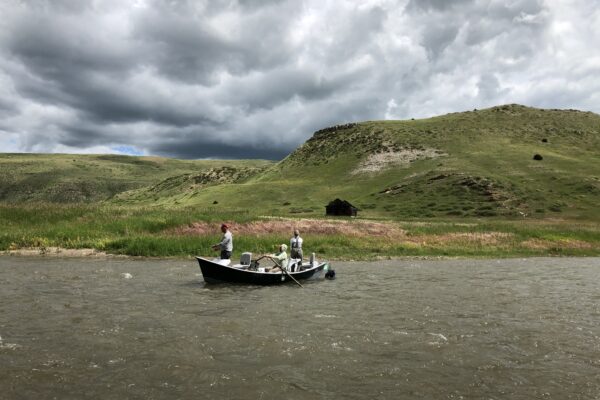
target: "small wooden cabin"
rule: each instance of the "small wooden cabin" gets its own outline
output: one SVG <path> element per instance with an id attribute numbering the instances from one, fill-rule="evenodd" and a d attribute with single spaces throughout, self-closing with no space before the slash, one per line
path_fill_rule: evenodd
<path id="1" fill-rule="evenodd" d="M 350 216 L 357 217 L 358 208 L 354 207 L 352 204 L 347 201 L 337 198 L 330 202 L 326 207 L 326 215 L 339 216 Z"/>

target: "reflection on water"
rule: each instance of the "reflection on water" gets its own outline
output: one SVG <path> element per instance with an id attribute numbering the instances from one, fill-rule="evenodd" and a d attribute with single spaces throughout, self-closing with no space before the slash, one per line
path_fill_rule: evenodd
<path id="1" fill-rule="evenodd" d="M 304 290 L 296 286 L 260 287 L 204 284 L 195 260 L 56 259 L 0 257 L 0 397 L 9 399 L 52 398 L 137 398 L 318 399 L 413 398 L 598 399 L 600 392 L 600 258 L 443 261 L 389 261 L 382 263 L 334 263 L 337 280 L 306 282 Z"/>

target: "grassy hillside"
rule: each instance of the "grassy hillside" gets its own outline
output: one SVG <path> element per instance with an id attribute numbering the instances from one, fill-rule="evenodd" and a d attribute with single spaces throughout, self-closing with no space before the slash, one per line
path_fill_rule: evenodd
<path id="1" fill-rule="evenodd" d="M 60 248 L 92 248 L 114 253 L 153 256 L 211 255 L 210 245 L 218 241 L 220 221 L 229 221 L 235 236 L 234 259 L 243 251 L 262 253 L 274 251 L 277 243 L 286 243 L 293 227 L 301 228 L 307 250 L 323 257 L 362 259 L 396 256 L 465 256 L 600 255 L 600 115 L 570 110 L 541 110 L 511 104 L 478 111 L 451 114 L 422 120 L 394 121 L 368 121 L 323 129 L 279 163 L 260 161 L 184 161 L 147 157 L 0 154 L 0 251 L 20 251 L 31 247 L 46 255 Z M 360 208 L 358 219 L 323 219 L 325 204 L 336 198 L 346 199 Z"/>
<path id="2" fill-rule="evenodd" d="M 175 176 L 201 174 L 211 169 L 227 167 L 233 170 L 258 170 L 272 164 L 267 161 L 222 161 L 216 160 L 192 161 L 178 160 L 156 157 L 136 157 L 112 155 L 16 154 L 0 154 L 0 201 L 12 203 L 31 202 L 42 202 L 63 203 L 94 202 L 105 200 L 125 191 L 156 184 L 168 178 Z"/>
<path id="3" fill-rule="evenodd" d="M 323 129 L 285 159 L 263 172 L 248 176 L 242 181 L 231 181 L 199 190 L 185 181 L 178 190 L 163 191 L 154 197 L 132 193 L 119 197 L 120 201 L 132 200 L 184 206 L 197 205 L 214 207 L 216 211 L 246 208 L 257 213 L 279 215 L 318 216 L 323 214 L 325 205 L 338 196 L 361 208 L 360 215 L 365 217 L 401 219 L 419 217 L 468 218 L 491 217 L 577 218 L 598 220 L 600 216 L 600 143 L 600 115 L 572 110 L 544 110 L 515 105 L 506 105 L 483 110 L 459 113 L 421 120 L 393 121 L 372 121 Z M 538 153 L 542 160 L 533 159 Z"/>

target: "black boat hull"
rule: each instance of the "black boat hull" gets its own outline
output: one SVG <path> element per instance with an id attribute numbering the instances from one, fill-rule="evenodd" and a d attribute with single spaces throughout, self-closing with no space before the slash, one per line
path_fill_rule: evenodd
<path id="1" fill-rule="evenodd" d="M 200 257 L 196 257 L 198 261 L 204 279 L 206 283 L 237 283 L 261 285 L 274 285 L 288 283 L 294 281 L 285 273 L 277 273 L 261 272 L 227 266 L 222 265 L 207 259 Z M 297 281 L 301 281 L 317 277 L 321 275 L 323 271 L 329 268 L 328 262 L 322 262 L 310 268 L 297 272 L 289 272 L 289 275 L 293 276 Z"/>

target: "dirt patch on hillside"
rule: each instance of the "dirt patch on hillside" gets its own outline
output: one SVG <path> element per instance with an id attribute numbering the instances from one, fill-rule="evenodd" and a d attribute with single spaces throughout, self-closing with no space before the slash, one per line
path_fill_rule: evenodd
<path id="1" fill-rule="evenodd" d="M 406 232 L 394 224 L 381 222 L 359 221 L 342 221 L 307 219 L 293 220 L 277 219 L 279 220 L 257 221 L 242 223 L 229 222 L 232 233 L 236 234 L 256 236 L 274 234 L 291 235 L 293 230 L 299 228 L 301 235 L 305 233 L 326 235 L 329 234 L 337 234 L 349 236 L 370 236 L 394 238 L 401 238 L 406 236 Z M 203 235 L 219 233 L 219 224 L 203 222 L 196 222 L 188 226 L 180 227 L 170 231 L 168 233 L 179 235 Z"/>
<path id="2" fill-rule="evenodd" d="M 397 151 L 390 151 L 372 154 L 365 160 L 360 163 L 357 168 L 352 171 L 351 174 L 370 173 L 377 172 L 393 166 L 407 165 L 411 162 L 418 160 L 437 158 L 446 154 L 433 148 L 427 148 L 425 149 L 404 149 Z"/>

